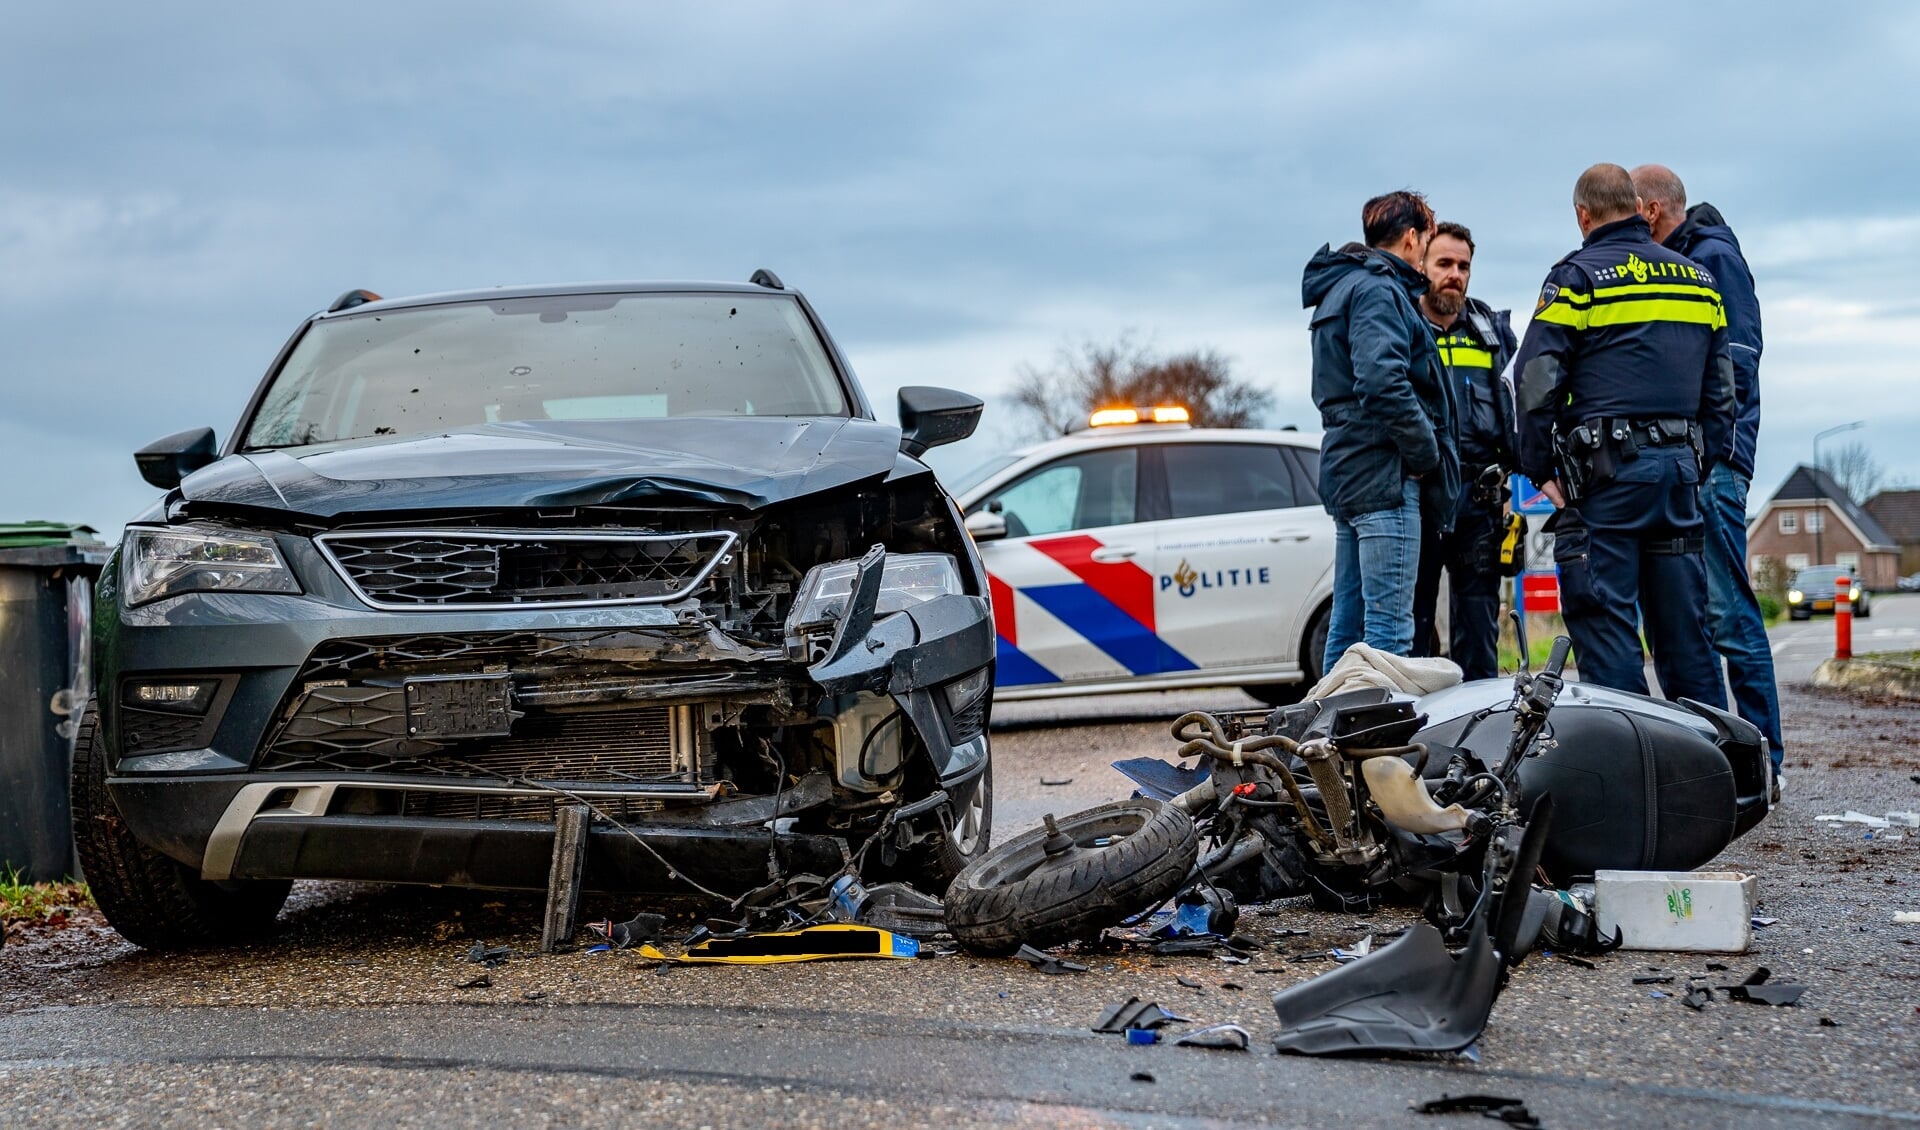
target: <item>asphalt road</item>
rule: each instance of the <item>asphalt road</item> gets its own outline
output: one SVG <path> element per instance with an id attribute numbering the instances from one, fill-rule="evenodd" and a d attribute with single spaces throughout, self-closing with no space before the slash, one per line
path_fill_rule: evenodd
<path id="1" fill-rule="evenodd" d="M 1826 614 L 1804 621 L 1783 620 L 1770 631 L 1778 683 L 1808 684 L 1820 663 L 1833 655 L 1836 640 L 1834 618 Z M 1878 651 L 1920 650 L 1920 593 L 1875 594 L 1871 602 L 1871 616 L 1853 621 L 1853 649 L 1856 654 Z"/>
<path id="2" fill-rule="evenodd" d="M 1079 954 L 1091 972 L 1050 978 L 1016 962 L 954 955 L 919 961 L 660 969 L 629 954 L 537 956 L 538 900 L 471 893 L 301 885 L 274 942 L 206 954 L 144 955 L 83 912 L 62 929 L 26 932 L 0 951 L 0 1089 L 11 1095 L 0 1122 L 57 1125 L 622 1125 L 1446 1126 L 1408 1111 L 1411 1102 L 1473 1091 L 1518 1097 L 1550 1126 L 1681 1124 L 1736 1127 L 1920 1124 L 1920 927 L 1891 926 L 1892 911 L 1920 908 L 1920 838 L 1861 840 L 1861 829 L 1814 822 L 1815 813 L 1920 808 L 1920 709 L 1788 690 L 1789 802 L 1715 864 L 1761 875 L 1762 912 L 1781 921 L 1757 933 L 1754 952 L 1724 959 L 1731 982 L 1760 964 L 1811 987 L 1799 1008 L 1772 1009 L 1720 1000 L 1697 1013 L 1633 977 L 1704 971 L 1701 955 L 1617 954 L 1588 969 L 1536 956 L 1515 972 L 1480 1045 L 1481 1061 L 1321 1061 L 1273 1055 L 1270 992 L 1328 968 L 1303 959 L 1411 921 L 1408 911 L 1382 910 L 1363 923 L 1286 902 L 1243 915 L 1242 929 L 1265 944 L 1249 965 L 1130 952 Z M 1108 761 L 1170 750 L 1166 723 L 1182 709 L 1251 707 L 1235 690 L 1009 705 L 998 711 L 994 739 L 1000 834 L 1129 791 Z M 1235 1020 L 1254 1033 L 1253 1054 L 1125 1045 L 1087 1030 L 1105 1004 L 1135 994 L 1201 1021 Z M 475 938 L 517 949 L 484 989 L 456 988 L 480 971 L 462 959 Z M 631 914 L 644 900 L 599 900 L 588 913 Z"/>

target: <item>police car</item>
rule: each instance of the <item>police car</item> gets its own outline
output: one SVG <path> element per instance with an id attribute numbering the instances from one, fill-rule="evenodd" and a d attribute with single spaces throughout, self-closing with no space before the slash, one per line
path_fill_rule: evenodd
<path id="1" fill-rule="evenodd" d="M 992 459 L 951 484 L 989 574 L 997 639 L 996 698 L 1003 701 L 1080 694 L 1236 684 L 1270 704 L 1293 702 L 1320 677 L 1332 586 L 1334 529 L 1317 493 L 1319 436 L 1290 431 L 1192 428 L 1184 407 L 1103 409 L 1070 435 Z"/>

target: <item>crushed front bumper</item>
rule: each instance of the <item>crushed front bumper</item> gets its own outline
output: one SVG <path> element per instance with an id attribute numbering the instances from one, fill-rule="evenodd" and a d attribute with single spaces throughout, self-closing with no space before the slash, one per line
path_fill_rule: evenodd
<path id="1" fill-rule="evenodd" d="M 117 756 L 107 785 L 135 837 L 212 879 L 320 878 L 538 889 L 545 886 L 555 806 L 582 797 L 618 823 L 596 820 L 585 883 L 603 889 L 667 888 L 675 871 L 704 885 L 734 888 L 766 882 L 768 871 L 830 873 L 845 862 L 848 841 L 821 814 L 848 805 L 871 812 L 894 794 L 848 770 L 809 773 L 774 797 L 733 792 L 698 758 L 712 754 L 696 737 L 674 746 L 672 773 L 633 780 L 577 754 L 579 733 L 555 731 L 520 742 L 552 772 L 526 777 L 509 766 L 476 774 L 419 771 L 434 759 L 389 755 L 409 748 L 386 702 L 405 688 L 369 668 L 315 669 L 316 657 L 411 641 L 532 640 L 529 651 L 470 657 L 474 670 L 500 669 L 515 680 L 514 705 L 574 725 L 587 718 L 609 732 L 626 708 L 656 710 L 691 728 L 723 725 L 749 707 L 812 721 L 856 738 L 872 735 L 875 702 L 899 713 L 928 763 L 927 781 L 962 799 L 981 781 L 988 759 L 984 701 L 976 716 L 958 717 L 942 688 L 992 662 L 991 617 L 983 597 L 947 595 L 881 618 L 833 664 L 807 665 L 784 652 L 721 634 L 688 606 L 469 612 L 377 613 L 322 585 L 304 596 L 195 594 L 127 611 L 106 592 L 100 638 L 102 734 Z M 119 698 L 135 682 L 196 676 L 220 682 L 212 713 L 182 747 L 145 752 L 127 748 L 126 736 L 137 725 Z M 346 723 L 362 742 L 342 755 L 285 740 L 306 696 L 341 686 L 367 692 L 362 700 L 324 701 L 307 714 Z M 537 678 L 516 666 L 522 653 L 539 657 Z M 423 668 L 411 652 L 400 673 Z M 863 709 L 863 724 L 835 725 Z"/>

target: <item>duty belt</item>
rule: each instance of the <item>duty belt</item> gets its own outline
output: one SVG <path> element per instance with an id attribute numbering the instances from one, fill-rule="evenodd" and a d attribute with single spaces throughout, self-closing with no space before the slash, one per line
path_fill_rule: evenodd
<path id="1" fill-rule="evenodd" d="M 1689 536 L 1661 539 L 1642 539 L 1640 543 L 1643 552 L 1650 555 L 1661 556 L 1678 556 L 1700 554 L 1704 552 L 1704 534 L 1694 534 Z"/>
<path id="2" fill-rule="evenodd" d="M 1630 430 L 1637 445 L 1662 446 L 1688 442 L 1696 425 L 1693 421 L 1681 418 L 1658 418 L 1654 419 L 1620 420 L 1613 421 L 1616 427 L 1623 426 Z"/>

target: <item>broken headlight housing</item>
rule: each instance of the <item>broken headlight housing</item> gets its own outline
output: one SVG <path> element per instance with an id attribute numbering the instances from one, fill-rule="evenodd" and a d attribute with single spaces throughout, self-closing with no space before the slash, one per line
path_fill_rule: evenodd
<path id="1" fill-rule="evenodd" d="M 184 593 L 241 591 L 283 593 L 299 593 L 299 587 L 272 537 L 195 528 L 154 529 L 134 527 L 127 530 L 122 546 L 122 582 L 124 602 L 128 608 Z"/>
<path id="2" fill-rule="evenodd" d="M 963 591 L 957 563 L 951 554 L 938 553 L 888 554 L 885 558 L 875 611 L 876 615 L 887 615 L 943 595 L 959 594 Z M 848 559 L 812 567 L 803 580 L 786 624 L 789 634 L 808 626 L 836 622 L 845 615 L 859 568 L 859 560 Z"/>

